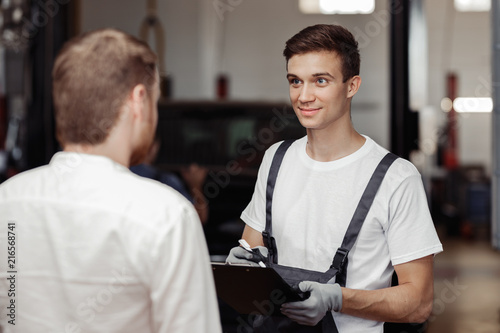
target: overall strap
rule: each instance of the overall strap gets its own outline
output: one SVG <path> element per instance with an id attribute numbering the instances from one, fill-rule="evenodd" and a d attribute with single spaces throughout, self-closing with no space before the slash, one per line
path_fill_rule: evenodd
<path id="1" fill-rule="evenodd" d="M 347 262 L 348 255 L 355 243 L 364 221 L 368 213 L 384 177 L 391 164 L 399 157 L 391 153 L 387 153 L 375 170 L 360 200 L 349 225 L 341 245 L 338 249 L 334 257 L 333 262 L 328 272 L 338 271 L 336 279 L 336 282 L 345 287 Z"/>
<path id="2" fill-rule="evenodd" d="M 278 257 L 277 249 L 274 237 L 272 237 L 272 201 L 274 189 L 279 170 L 284 156 L 287 150 L 294 141 L 295 140 L 284 140 L 280 145 L 275 153 L 272 162 L 269 172 L 267 181 L 266 194 L 266 226 L 264 231 L 262 232 L 264 244 L 268 249 L 269 253 L 269 261 L 273 263 L 277 263 Z"/>

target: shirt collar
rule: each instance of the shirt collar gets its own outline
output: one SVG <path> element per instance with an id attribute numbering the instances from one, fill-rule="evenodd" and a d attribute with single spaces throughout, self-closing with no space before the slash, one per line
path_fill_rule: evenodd
<path id="1" fill-rule="evenodd" d="M 85 153 L 61 151 L 54 154 L 49 164 L 53 167 L 76 169 L 83 165 L 87 167 L 90 165 L 97 167 L 102 170 L 104 169 L 108 169 L 129 170 L 126 167 L 114 161 L 110 158 L 106 156 L 102 155 L 90 154 Z"/>

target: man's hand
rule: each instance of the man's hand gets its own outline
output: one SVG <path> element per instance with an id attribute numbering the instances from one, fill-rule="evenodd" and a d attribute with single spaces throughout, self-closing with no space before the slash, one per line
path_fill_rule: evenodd
<path id="1" fill-rule="evenodd" d="M 342 307 L 342 292 L 339 284 L 323 284 L 316 282 L 308 281 L 304 281 L 299 284 L 300 291 L 305 292 L 310 291 L 310 297 L 304 301 L 296 302 L 284 303 L 281 308 L 281 312 L 291 319 L 303 325 L 314 326 L 325 316 L 328 311 L 340 311 Z"/>
<path id="2" fill-rule="evenodd" d="M 261 261 L 266 262 L 268 254 L 268 249 L 262 246 L 258 246 L 252 249 L 256 253 L 252 253 L 246 250 L 240 246 L 232 248 L 226 260 L 226 264 L 247 264 L 253 266 L 259 266 L 258 262 Z"/>

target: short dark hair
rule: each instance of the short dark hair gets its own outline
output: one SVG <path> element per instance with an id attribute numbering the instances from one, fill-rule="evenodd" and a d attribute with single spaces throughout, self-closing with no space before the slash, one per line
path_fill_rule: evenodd
<path id="1" fill-rule="evenodd" d="M 289 60 L 292 56 L 312 52 L 321 52 L 319 51 L 335 52 L 340 56 L 342 63 L 342 73 L 344 82 L 355 75 L 359 75 L 360 63 L 360 56 L 357 42 L 352 34 L 342 26 L 337 25 L 317 24 L 319 25 L 310 26 L 302 30 L 287 41 L 283 54 L 285 56 L 287 64 Z"/>
<path id="2" fill-rule="evenodd" d="M 130 35 L 114 29 L 101 29 L 78 36 L 67 42 L 56 59 L 52 73 L 53 81 L 53 95 L 55 110 L 56 130 L 57 138 L 60 144 L 74 143 L 95 145 L 104 142 L 118 118 L 120 111 L 126 100 L 127 96 L 136 85 L 144 84 L 150 98 L 157 81 L 156 77 L 157 67 L 157 57 L 151 49 L 145 43 Z"/>

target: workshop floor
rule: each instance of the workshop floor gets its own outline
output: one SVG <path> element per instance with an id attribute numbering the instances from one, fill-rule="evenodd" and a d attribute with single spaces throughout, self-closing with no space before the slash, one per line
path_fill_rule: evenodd
<path id="1" fill-rule="evenodd" d="M 500 252 L 493 249 L 488 239 L 484 237 L 482 241 L 470 241 L 458 239 L 441 239 L 445 251 L 435 257 L 435 285 L 434 308 L 428 326 L 427 333 L 500 333 Z"/>

